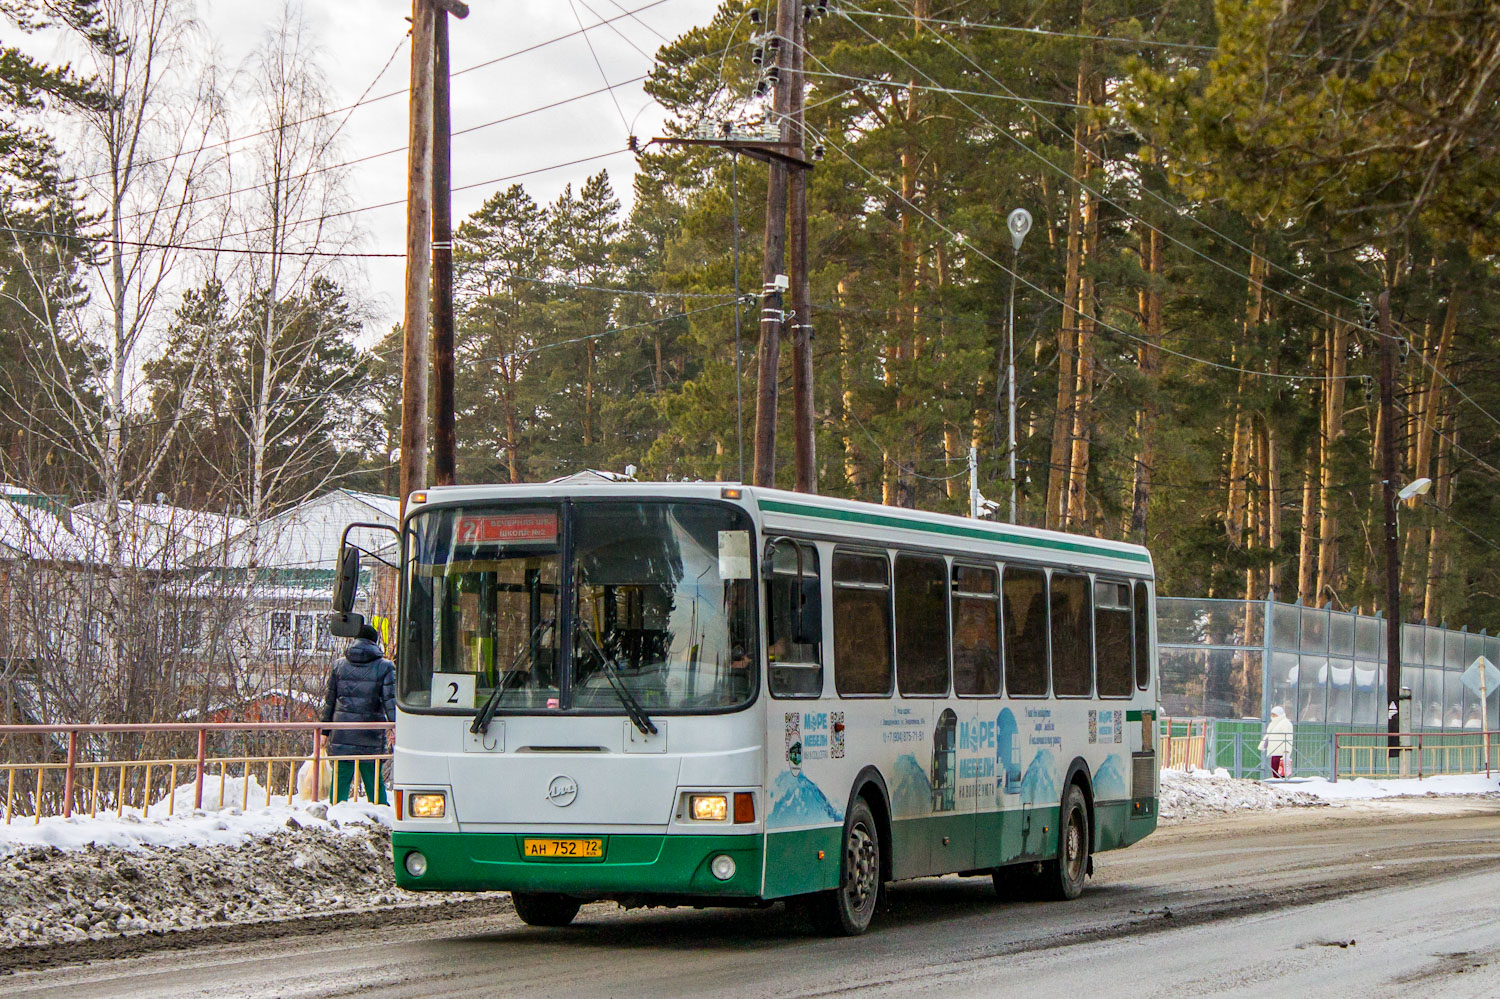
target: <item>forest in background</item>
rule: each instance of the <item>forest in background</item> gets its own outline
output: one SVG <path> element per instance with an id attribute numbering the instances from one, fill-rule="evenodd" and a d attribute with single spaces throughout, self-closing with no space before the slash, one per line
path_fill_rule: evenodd
<path id="1" fill-rule="evenodd" d="M 1499 619 L 1500 362 L 1494 257 L 1500 194 L 1500 11 L 1478 0 L 1224 2 L 872 0 L 834 5 L 807 26 L 807 141 L 824 152 L 809 180 L 819 492 L 952 513 L 967 510 L 967 449 L 978 448 L 981 492 L 1005 500 L 1004 414 L 997 406 L 1011 268 L 1015 264 L 1021 522 L 1149 544 L 1166 594 L 1284 599 L 1377 611 L 1382 576 L 1374 296 L 1389 288 L 1397 338 L 1400 479 L 1433 478 L 1431 494 L 1401 512 L 1406 617 L 1480 626 Z M 171 93 L 127 86 L 149 19 L 112 33 L 106 26 L 184 5 L 158 0 L 79 1 L 67 8 L 99 58 L 78 76 L 11 80 L 0 182 L 8 241 L 3 303 L 5 480 L 74 498 L 150 498 L 262 518 L 335 481 L 394 492 L 401 331 L 359 349 L 360 307 L 341 283 L 337 257 L 353 236 L 328 221 L 339 196 L 334 137 L 308 111 L 329 104 L 293 23 L 270 35 L 261 56 L 265 135 L 246 186 L 220 155 L 183 158 L 182 135 L 215 141 L 213 79 L 179 70 Z M 495 192 L 457 232 L 459 481 L 532 481 L 586 468 L 638 466 L 640 478 L 740 478 L 736 398 L 744 398 L 745 462 L 753 423 L 757 304 L 741 303 L 740 392 L 736 393 L 735 244 L 741 290 L 758 292 L 766 167 L 718 150 L 646 145 L 628 212 L 602 172 L 541 203 L 519 185 Z M 727 0 L 707 24 L 661 46 L 649 86 L 679 135 L 764 119 L 749 2 Z M 98 137 L 92 173 L 60 171 L 53 138 L 29 119 L 28 102 L 49 101 Z M 790 351 L 783 351 L 778 484 L 791 485 Z M 173 158 L 151 162 L 118 139 L 131 120 Z M 58 16 L 58 4 L 0 0 L 13 24 Z M 1005 217 L 1023 206 L 1036 221 L 1014 257 Z M 237 256 L 155 248 L 188 243 L 259 250 Z M 149 116 L 100 92 L 158 101 Z M 159 275 L 174 274 L 192 293 L 169 297 Z"/>

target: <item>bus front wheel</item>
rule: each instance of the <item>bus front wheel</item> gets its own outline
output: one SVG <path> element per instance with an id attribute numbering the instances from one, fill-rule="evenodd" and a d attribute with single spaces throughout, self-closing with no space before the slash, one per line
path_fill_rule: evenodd
<path id="1" fill-rule="evenodd" d="M 570 924 L 580 909 L 581 903 L 563 894 L 535 892 L 511 892 L 514 909 L 521 920 L 528 925 L 542 927 L 562 927 Z"/>
<path id="2" fill-rule="evenodd" d="M 816 931 L 831 936 L 851 936 L 863 933 L 872 921 L 882 885 L 881 869 L 882 861 L 879 828 L 869 807 L 863 798 L 856 798 L 847 816 L 844 829 L 840 884 L 835 890 L 818 893 L 809 900 L 809 915 Z"/>

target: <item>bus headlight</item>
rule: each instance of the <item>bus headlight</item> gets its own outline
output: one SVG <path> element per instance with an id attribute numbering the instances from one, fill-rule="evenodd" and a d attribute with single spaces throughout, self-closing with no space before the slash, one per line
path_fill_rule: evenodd
<path id="1" fill-rule="evenodd" d="M 736 869 L 735 861 L 729 855 L 720 855 L 711 860 L 710 869 L 713 876 L 722 881 L 728 881 L 734 876 Z"/>
<path id="2" fill-rule="evenodd" d="M 726 821 L 728 817 L 728 800 L 726 795 L 694 795 L 689 796 L 689 813 L 691 818 L 696 821 Z"/>
<path id="3" fill-rule="evenodd" d="M 405 859 L 404 864 L 407 871 L 412 877 L 420 878 L 427 872 L 428 862 L 422 853 L 414 851 L 408 854 Z"/>
<path id="4" fill-rule="evenodd" d="M 445 796 L 441 793 L 419 793 L 410 795 L 408 799 L 410 816 L 414 818 L 442 818 L 445 814 Z"/>

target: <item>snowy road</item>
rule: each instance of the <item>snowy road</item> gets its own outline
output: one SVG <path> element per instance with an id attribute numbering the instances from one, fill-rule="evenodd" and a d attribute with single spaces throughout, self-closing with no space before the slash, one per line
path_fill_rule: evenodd
<path id="1" fill-rule="evenodd" d="M 1060 995 L 1500 996 L 1500 803 L 1388 805 L 1251 815 L 1166 830 L 1134 849 L 1100 858 L 1098 875 L 1082 900 L 1070 904 L 996 902 L 986 880 L 937 879 L 898 885 L 870 935 L 852 940 L 816 939 L 779 907 L 766 912 L 667 910 L 622 912 L 612 906 L 587 907 L 570 930 L 525 929 L 510 912 L 425 924 L 314 933 L 179 951 L 164 951 L 1 978 L 6 996 L 92 997 L 275 996 L 717 996 L 938 995 L 949 997 Z"/>

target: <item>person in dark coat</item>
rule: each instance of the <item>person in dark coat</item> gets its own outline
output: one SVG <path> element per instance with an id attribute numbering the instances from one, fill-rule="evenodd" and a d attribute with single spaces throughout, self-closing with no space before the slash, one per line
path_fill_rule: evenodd
<path id="1" fill-rule="evenodd" d="M 377 630 L 367 624 L 330 671 L 321 721 L 395 721 L 394 687 L 395 683 L 394 664 L 385 658 Z M 323 731 L 328 756 L 375 756 L 386 752 L 386 730 L 337 729 Z M 357 762 L 369 802 L 385 804 L 384 780 L 377 780 L 376 760 L 350 761 L 336 761 L 331 800 L 335 803 L 349 799 Z"/>

